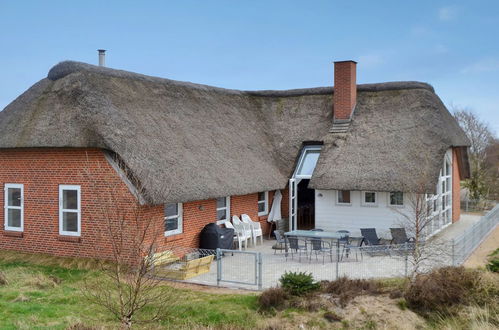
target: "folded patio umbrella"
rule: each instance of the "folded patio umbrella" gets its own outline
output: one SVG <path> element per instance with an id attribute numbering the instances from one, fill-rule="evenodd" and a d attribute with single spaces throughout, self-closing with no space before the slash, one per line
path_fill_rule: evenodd
<path id="1" fill-rule="evenodd" d="M 274 194 L 272 206 L 269 214 L 267 220 L 269 222 L 274 222 L 282 219 L 281 214 L 281 207 L 282 195 L 280 191 L 281 190 L 277 190 L 275 194 Z"/>

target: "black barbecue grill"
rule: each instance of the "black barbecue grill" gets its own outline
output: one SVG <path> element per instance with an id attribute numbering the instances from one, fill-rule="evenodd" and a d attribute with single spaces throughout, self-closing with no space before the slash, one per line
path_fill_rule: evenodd
<path id="1" fill-rule="evenodd" d="M 216 250 L 217 248 L 226 249 L 232 249 L 233 245 L 234 230 L 229 228 L 222 228 L 214 223 L 210 223 L 204 227 L 200 234 L 200 248 L 203 249 Z"/>

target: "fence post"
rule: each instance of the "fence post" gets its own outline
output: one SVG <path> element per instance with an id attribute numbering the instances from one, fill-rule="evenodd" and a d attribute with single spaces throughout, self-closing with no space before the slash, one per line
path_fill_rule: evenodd
<path id="1" fill-rule="evenodd" d="M 262 290 L 263 284 L 263 279 L 262 274 L 263 276 L 262 267 L 263 265 L 262 254 L 260 251 L 258 254 L 258 280 L 257 278 L 258 284 L 258 290 Z"/>
<path id="2" fill-rule="evenodd" d="M 220 248 L 217 248 L 216 250 L 217 268 L 217 286 L 221 285 L 220 284 L 221 279 L 222 275 L 222 263 L 221 265 L 222 260 L 221 256 L 221 252 Z"/>
<path id="3" fill-rule="evenodd" d="M 453 238 L 451 242 L 452 246 L 451 245 L 451 250 L 452 256 L 451 254 L 452 262 L 452 266 L 453 266 L 457 265 L 455 263 L 455 239 Z"/>
<path id="4" fill-rule="evenodd" d="M 339 260 L 340 256 L 339 251 L 340 246 L 339 245 L 339 239 L 337 242 L 336 253 L 337 251 L 336 256 L 336 281 L 339 277 Z"/>
<path id="5" fill-rule="evenodd" d="M 404 251 L 405 257 L 405 276 L 407 279 L 408 275 L 408 250 L 409 252 L 408 248 L 408 244 L 409 243 L 405 242 L 405 247 Z"/>

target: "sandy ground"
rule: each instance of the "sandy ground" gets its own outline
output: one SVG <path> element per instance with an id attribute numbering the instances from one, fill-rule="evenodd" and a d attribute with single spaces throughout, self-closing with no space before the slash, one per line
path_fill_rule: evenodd
<path id="1" fill-rule="evenodd" d="M 464 265 L 466 267 L 483 267 L 487 262 L 487 257 L 495 250 L 499 247 L 499 226 L 497 226 L 474 252 L 470 256 L 465 262 Z"/>
<path id="2" fill-rule="evenodd" d="M 343 329 L 347 328 L 352 329 L 397 329 L 405 330 L 422 329 L 426 326 L 424 319 L 408 309 L 403 310 L 397 306 L 397 300 L 391 299 L 385 296 L 358 296 L 344 308 L 342 308 L 332 305 L 326 308 L 332 312 L 342 321 L 332 321 L 331 323 L 325 320 L 324 315 L 324 311 L 303 313 L 295 312 L 280 312 L 272 318 L 263 319 L 259 328 L 280 330 L 289 329 Z"/>

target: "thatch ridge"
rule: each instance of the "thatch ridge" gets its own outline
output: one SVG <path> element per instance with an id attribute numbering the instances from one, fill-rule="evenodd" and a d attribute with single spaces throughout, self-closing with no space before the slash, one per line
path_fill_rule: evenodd
<path id="1" fill-rule="evenodd" d="M 324 141 L 324 148 L 311 184 L 317 188 L 363 190 L 377 187 L 386 190 L 397 190 L 403 183 L 405 191 L 414 190 L 415 183 L 410 172 L 421 160 L 412 158 L 416 149 L 410 141 L 418 141 L 431 147 L 422 151 L 431 161 L 427 167 L 432 174 L 440 164 L 440 153 L 452 146 L 466 146 L 468 141 L 429 84 L 415 82 L 401 82 L 359 85 L 358 102 L 350 131 L 340 139 L 331 133 L 333 94 L 331 87 L 278 91 L 239 91 L 153 77 L 81 63 L 66 61 L 53 67 L 47 77 L 33 86 L 0 112 L 0 148 L 94 147 L 112 151 L 121 158 L 146 189 L 148 203 L 182 202 L 284 188 L 294 169 L 296 159 L 305 141 Z M 436 184 L 433 175 L 428 181 L 428 186 Z M 378 175 L 377 170 L 381 165 L 384 169 Z M 427 137 L 419 141 L 420 134 Z"/>

